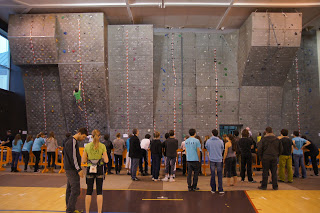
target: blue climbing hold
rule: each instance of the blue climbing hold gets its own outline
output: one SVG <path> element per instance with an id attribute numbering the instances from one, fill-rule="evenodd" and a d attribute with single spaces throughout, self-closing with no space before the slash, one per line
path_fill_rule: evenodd
<path id="1" fill-rule="evenodd" d="M 161 69 L 165 74 L 166 72 L 166 70 L 162 68 Z"/>
<path id="2" fill-rule="evenodd" d="M 67 35 L 67 32 L 64 32 L 64 35 Z"/>
<path id="3" fill-rule="evenodd" d="M 165 83 L 162 83 L 163 86 L 165 86 Z"/>
<path id="4" fill-rule="evenodd" d="M 165 89 L 165 88 L 163 88 L 162 90 L 164 93 Z"/>
<path id="5" fill-rule="evenodd" d="M 310 89 L 309 87 L 309 93 L 313 92 L 312 91 L 311 87 Z"/>
<path id="6" fill-rule="evenodd" d="M 66 53 L 66 50 L 63 50 L 63 53 Z"/>

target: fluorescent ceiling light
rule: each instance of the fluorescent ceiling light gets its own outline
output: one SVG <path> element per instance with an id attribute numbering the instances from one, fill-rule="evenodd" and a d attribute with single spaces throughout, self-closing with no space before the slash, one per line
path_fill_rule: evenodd
<path id="1" fill-rule="evenodd" d="M 157 6 L 161 5 L 161 3 L 157 3 L 155 2 L 151 3 L 153 2 L 147 2 L 143 3 L 141 2 L 137 2 L 139 3 L 133 3 L 128 5 L 131 6 Z"/>
<path id="2" fill-rule="evenodd" d="M 239 3 L 235 2 L 233 5 L 237 7 L 237 6 L 240 7 L 307 7 L 316 6 L 320 6 L 320 3 L 301 3 Z"/>
<path id="3" fill-rule="evenodd" d="M 14 0 L 14 2 L 25 5 L 31 7 L 40 7 L 44 8 L 49 7 L 54 7 L 58 8 L 67 7 L 102 7 L 106 6 L 115 7 L 125 7 L 126 5 L 126 3 L 80 3 L 62 4 L 29 4 L 19 0 Z"/>
<path id="4" fill-rule="evenodd" d="M 165 2 L 165 6 L 230 6 L 230 3 L 223 3 L 211 2 L 213 3 L 207 2 Z"/>

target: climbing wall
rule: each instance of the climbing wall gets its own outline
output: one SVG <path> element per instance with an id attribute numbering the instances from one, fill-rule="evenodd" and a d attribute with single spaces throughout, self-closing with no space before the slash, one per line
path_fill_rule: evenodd
<path id="1" fill-rule="evenodd" d="M 181 142 L 184 135 L 188 134 L 189 128 L 195 128 L 200 136 L 204 136 L 210 133 L 212 129 L 216 128 L 216 121 L 219 129 L 219 124 L 238 124 L 238 104 L 239 96 L 237 68 L 236 59 L 237 56 L 233 49 L 237 49 L 238 37 L 237 32 L 231 34 L 175 32 L 155 32 L 154 41 L 154 105 L 155 129 L 161 132 L 162 136 L 171 129 L 174 129 L 174 119 L 176 116 L 176 138 Z M 176 85 L 174 82 L 174 73 L 176 73 Z M 176 114 L 174 111 L 174 103 L 176 103 Z"/>
<path id="2" fill-rule="evenodd" d="M 35 135 L 40 131 L 54 131 L 57 135 L 61 135 L 59 143 L 62 142 L 63 135 L 67 132 L 75 133 L 76 130 L 81 127 L 86 127 L 90 132 L 94 129 L 98 129 L 104 134 L 109 132 L 109 123 L 107 70 L 106 55 L 107 24 L 105 19 L 103 13 L 96 13 L 78 14 L 67 14 L 31 15 L 14 15 L 10 16 L 9 26 L 9 39 L 14 63 L 21 65 L 24 71 L 24 85 L 26 89 L 26 94 L 28 125 L 29 132 Z M 78 108 L 73 97 L 73 91 L 82 81 L 82 101 L 80 105 L 83 111 Z"/>
<path id="3" fill-rule="evenodd" d="M 28 131 L 28 133 L 36 136 L 40 132 L 46 132 L 54 131 L 54 132 L 59 144 L 62 145 L 62 141 L 65 137 L 66 129 L 64 112 L 62 107 L 61 90 L 60 84 L 59 71 L 57 65 L 49 65 L 33 66 L 23 66 L 23 78 L 25 90 Z"/>
<path id="4" fill-rule="evenodd" d="M 300 133 L 306 136 L 314 142 L 319 144 L 320 114 L 319 109 L 320 103 L 318 63 L 317 58 L 318 56 L 316 42 L 317 44 L 316 33 L 313 31 L 309 32 L 304 32 L 302 36 L 301 45 L 297 55 L 297 67 L 295 60 L 292 62 L 292 66 L 289 72 L 284 85 L 283 90 L 282 124 L 283 127 L 289 129 L 290 133 L 299 129 L 298 123 L 300 123 Z M 298 102 L 298 89 L 299 91 L 299 105 Z M 299 120 L 297 113 L 299 109 Z M 296 75 L 298 70 L 298 76 Z"/>
<path id="5" fill-rule="evenodd" d="M 153 74 L 152 70 L 153 66 L 153 29 L 152 25 L 114 25 L 108 27 L 108 61 L 110 105 L 110 132 L 111 138 L 115 138 L 115 134 L 118 132 L 122 134 L 131 134 L 134 127 L 140 129 L 140 138 L 143 138 L 146 133 L 153 134 Z"/>

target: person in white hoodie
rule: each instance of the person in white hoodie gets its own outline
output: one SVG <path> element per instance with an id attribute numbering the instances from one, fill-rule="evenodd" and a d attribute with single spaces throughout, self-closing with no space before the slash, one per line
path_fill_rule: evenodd
<path id="1" fill-rule="evenodd" d="M 45 143 L 47 147 L 48 164 L 48 168 L 50 172 L 54 173 L 55 163 L 55 154 L 56 150 L 58 147 L 57 140 L 55 138 L 54 132 L 50 132 L 49 134 L 49 138 L 47 138 Z M 52 160 L 52 165 L 51 162 L 51 158 Z"/>

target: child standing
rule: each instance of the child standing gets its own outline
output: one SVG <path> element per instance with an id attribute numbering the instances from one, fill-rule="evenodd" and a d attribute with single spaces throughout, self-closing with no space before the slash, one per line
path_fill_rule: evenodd
<path id="1" fill-rule="evenodd" d="M 28 135 L 26 140 L 24 144 L 22 149 L 22 153 L 25 165 L 24 170 L 26 173 L 27 171 L 27 166 L 29 161 L 30 151 L 33 144 L 33 139 L 32 135 Z"/>
<path id="2" fill-rule="evenodd" d="M 15 137 L 14 141 L 12 143 L 12 157 L 11 172 L 18 172 L 17 167 L 17 166 L 21 151 L 21 146 L 22 148 L 23 143 L 21 139 L 21 135 L 19 134 L 18 133 Z"/>
<path id="3" fill-rule="evenodd" d="M 40 160 L 41 148 L 43 144 L 44 146 L 45 142 L 44 137 L 45 139 L 45 134 L 42 132 L 40 132 L 37 136 L 37 137 L 34 142 L 32 149 L 33 154 L 35 155 L 36 159 L 34 170 L 34 172 L 39 172 L 38 167 L 39 167 L 38 165 Z"/>
<path id="4" fill-rule="evenodd" d="M 57 140 L 55 138 L 54 132 L 50 132 L 49 134 L 49 138 L 47 138 L 46 143 L 47 148 L 48 164 L 48 168 L 50 172 L 54 173 L 55 161 L 55 152 L 58 147 Z M 52 166 L 51 163 L 51 158 L 52 160 Z"/>

